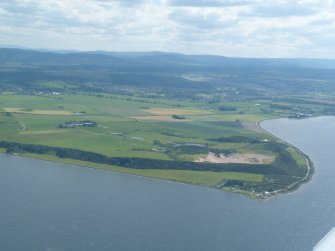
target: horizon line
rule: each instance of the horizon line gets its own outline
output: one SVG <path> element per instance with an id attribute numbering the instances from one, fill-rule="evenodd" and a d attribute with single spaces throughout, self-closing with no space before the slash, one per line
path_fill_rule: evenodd
<path id="1" fill-rule="evenodd" d="M 105 53 L 140 53 L 151 53 L 172 54 L 188 56 L 201 56 L 218 57 L 236 59 L 265 59 L 292 60 L 324 60 L 335 61 L 335 58 L 300 57 L 270 57 L 272 56 L 266 57 L 251 57 L 231 56 L 227 56 L 219 54 L 193 54 L 174 51 L 166 51 L 154 50 L 150 51 L 146 50 L 130 51 L 121 50 L 117 51 L 103 50 L 95 49 L 97 50 L 90 50 L 68 49 L 42 48 L 35 48 L 16 45 L 0 45 L 0 49 L 13 49 L 31 51 L 55 53 L 61 54 L 82 53 L 100 53 L 98 52 Z"/>

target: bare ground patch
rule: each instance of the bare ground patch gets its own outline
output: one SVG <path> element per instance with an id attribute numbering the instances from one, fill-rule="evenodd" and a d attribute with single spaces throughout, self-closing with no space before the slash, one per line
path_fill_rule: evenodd
<path id="1" fill-rule="evenodd" d="M 275 159 L 275 157 L 270 155 L 260 154 L 256 154 L 252 153 L 248 154 L 234 154 L 227 156 L 223 154 L 216 154 L 211 152 L 210 151 L 206 157 L 200 157 L 195 160 L 195 162 L 200 162 L 221 163 L 234 163 L 255 164 L 265 164 L 273 162 Z"/>

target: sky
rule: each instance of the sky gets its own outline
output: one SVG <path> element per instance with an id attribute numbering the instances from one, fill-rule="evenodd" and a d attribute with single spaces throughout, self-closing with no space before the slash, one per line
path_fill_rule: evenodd
<path id="1" fill-rule="evenodd" d="M 270 0 L 266 1 L 256 0 L 0 0 L 0 46 L 20 46 L 30 48 L 69 50 L 141 51 L 155 51 L 176 52 L 188 54 L 203 54 L 220 55 L 236 57 L 288 57 L 335 58 L 335 0 L 303 0 L 299 1 L 283 0 Z"/>

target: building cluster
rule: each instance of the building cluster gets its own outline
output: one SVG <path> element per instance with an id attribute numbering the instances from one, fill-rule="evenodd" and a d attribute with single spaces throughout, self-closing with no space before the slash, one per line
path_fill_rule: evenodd
<path id="1" fill-rule="evenodd" d="M 85 121 L 72 121 L 66 122 L 62 124 L 59 125 L 58 128 L 67 128 L 84 127 L 96 127 L 97 125 L 97 123 L 93 121 L 83 120 Z"/>

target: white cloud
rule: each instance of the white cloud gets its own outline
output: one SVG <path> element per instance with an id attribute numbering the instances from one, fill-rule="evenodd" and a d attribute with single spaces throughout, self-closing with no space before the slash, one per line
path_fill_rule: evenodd
<path id="1" fill-rule="evenodd" d="M 170 0 L 168 3 L 172 6 L 179 6 L 206 7 L 223 7 L 240 6 L 247 5 L 257 2 L 254 0 L 255 1 L 241 0 Z"/>
<path id="2" fill-rule="evenodd" d="M 285 1 L 281 2 L 271 2 L 253 5 L 249 10 L 249 13 L 246 13 L 246 15 L 254 16 L 267 17 L 278 17 L 299 16 L 308 16 L 313 14 L 318 11 L 319 7 L 320 6 L 305 3 L 302 1 Z"/>
<path id="3" fill-rule="evenodd" d="M 196 54 L 218 54 L 230 56 L 269 57 L 328 57 L 335 58 L 335 52 L 333 43 L 335 36 L 335 4 L 333 0 L 277 0 L 264 2 L 259 0 L 191 0 L 42 0 L 1 0 L 0 5 L 0 43 L 39 48 L 72 49 L 89 50 L 114 50 L 131 51 L 136 50 L 147 51 L 156 50 L 173 51 Z"/>

